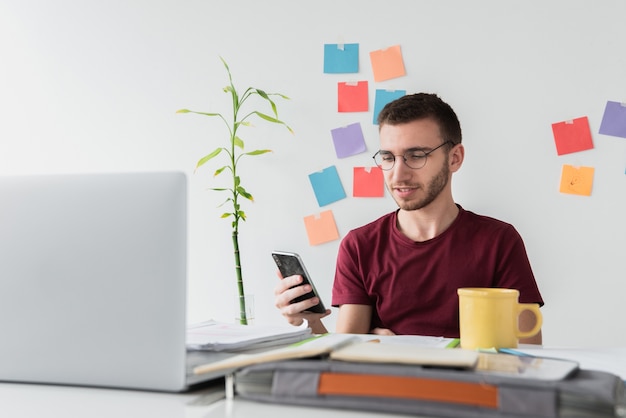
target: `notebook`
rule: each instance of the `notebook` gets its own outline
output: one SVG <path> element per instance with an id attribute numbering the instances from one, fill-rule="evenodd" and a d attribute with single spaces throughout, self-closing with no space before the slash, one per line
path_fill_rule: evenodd
<path id="1" fill-rule="evenodd" d="M 126 388 L 173 392 L 186 391 L 206 381 L 221 378 L 223 374 L 193 375 L 191 370 L 198 365 L 228 357 L 230 353 L 187 353 L 185 345 L 186 332 L 187 230 L 187 177 L 181 172 L 151 172 L 145 173 L 66 174 L 11 176 L 0 177 L 0 381 Z"/>

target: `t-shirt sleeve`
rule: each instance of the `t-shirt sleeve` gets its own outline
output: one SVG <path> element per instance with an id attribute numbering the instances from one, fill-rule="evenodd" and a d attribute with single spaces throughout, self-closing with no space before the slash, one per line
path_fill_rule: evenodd
<path id="1" fill-rule="evenodd" d="M 356 304 L 371 305 L 372 303 L 366 291 L 362 272 L 359 266 L 359 256 L 354 236 L 352 233 L 348 233 L 341 242 L 338 253 L 333 287 L 332 288 L 332 306 L 337 307 L 344 304 Z"/>
<path id="2" fill-rule="evenodd" d="M 499 247 L 501 252 L 497 269 L 497 280 L 495 287 L 511 288 L 519 290 L 520 294 L 519 301 L 522 303 L 537 303 L 542 307 L 544 303 L 536 282 L 522 237 L 513 226 L 509 225 L 502 237 L 502 241 Z"/>

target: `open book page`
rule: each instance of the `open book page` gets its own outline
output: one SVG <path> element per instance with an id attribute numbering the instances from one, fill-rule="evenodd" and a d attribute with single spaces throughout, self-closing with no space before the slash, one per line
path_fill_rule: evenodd
<path id="1" fill-rule="evenodd" d="M 375 363 L 400 364 L 406 364 L 461 368 L 472 368 L 476 365 L 479 355 L 478 351 L 459 349 L 450 350 L 440 347 L 424 346 L 405 344 L 392 343 L 386 342 L 383 338 L 380 343 L 364 342 L 347 346 L 334 351 L 330 354 L 330 358 L 334 360 Z"/>
<path id="2" fill-rule="evenodd" d="M 235 369 L 259 363 L 266 362 L 313 357 L 325 355 L 340 347 L 362 341 L 359 337 L 349 334 L 323 334 L 287 346 L 254 353 L 244 353 L 219 361 L 199 366 L 194 369 L 194 374 L 200 374 L 230 369 Z"/>
<path id="3" fill-rule="evenodd" d="M 408 345 L 416 347 L 450 348 L 458 347 L 459 343 L 459 338 L 450 338 L 434 336 L 410 335 L 401 335 L 383 336 L 367 334 L 354 334 L 359 336 L 362 340 L 367 341 L 375 339 L 382 343 L 389 344 Z"/>

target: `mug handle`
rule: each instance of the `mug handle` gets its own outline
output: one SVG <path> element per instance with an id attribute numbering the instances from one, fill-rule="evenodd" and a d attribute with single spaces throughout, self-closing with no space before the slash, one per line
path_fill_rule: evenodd
<path id="1" fill-rule="evenodd" d="M 543 322 L 543 317 L 538 304 L 532 303 L 519 303 L 518 306 L 518 317 L 523 311 L 528 310 L 532 311 L 535 315 L 536 321 L 535 326 L 531 330 L 524 332 L 518 329 L 517 332 L 517 338 L 528 338 L 533 336 L 537 334 L 540 330 L 542 326 Z"/>

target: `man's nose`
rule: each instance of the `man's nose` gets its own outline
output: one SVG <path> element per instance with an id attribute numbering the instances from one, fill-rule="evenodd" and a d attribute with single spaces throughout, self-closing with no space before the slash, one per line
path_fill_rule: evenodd
<path id="1" fill-rule="evenodd" d="M 400 157 L 396 157 L 394 165 L 391 170 L 388 171 L 392 179 L 398 180 L 406 178 L 411 176 L 413 170 L 407 166 L 403 156 L 398 156 Z"/>

